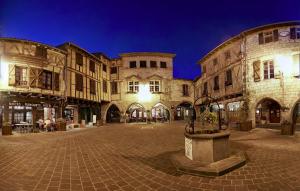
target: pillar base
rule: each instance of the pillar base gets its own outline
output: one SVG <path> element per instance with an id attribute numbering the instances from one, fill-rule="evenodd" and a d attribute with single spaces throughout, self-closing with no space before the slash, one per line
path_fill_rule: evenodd
<path id="1" fill-rule="evenodd" d="M 2 130 L 2 134 L 3 136 L 8 135 L 12 135 L 12 129 L 11 124 L 7 123 L 8 124 L 3 124 Z"/>

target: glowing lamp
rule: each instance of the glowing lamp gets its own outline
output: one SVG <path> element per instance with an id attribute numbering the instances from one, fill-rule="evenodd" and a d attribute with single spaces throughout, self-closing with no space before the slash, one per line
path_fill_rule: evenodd
<path id="1" fill-rule="evenodd" d="M 0 88 L 6 88 L 8 86 L 9 74 L 8 64 L 5 60 L 0 58 L 1 59 L 0 62 Z"/>
<path id="2" fill-rule="evenodd" d="M 141 102 L 147 102 L 151 101 L 152 97 L 152 93 L 150 92 L 149 85 L 143 84 L 142 83 L 139 87 L 139 91 L 137 97 L 138 95 L 138 100 Z"/>
<path id="3" fill-rule="evenodd" d="M 293 69 L 293 63 L 292 56 L 288 55 L 276 55 L 275 57 L 275 61 L 279 64 L 280 70 L 285 76 L 292 75 L 295 71 Z"/>

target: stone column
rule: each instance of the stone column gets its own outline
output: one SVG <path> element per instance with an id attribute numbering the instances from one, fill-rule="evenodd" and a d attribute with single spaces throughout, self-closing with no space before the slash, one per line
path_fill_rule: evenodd
<path id="1" fill-rule="evenodd" d="M 4 102 L 3 115 L 4 118 L 3 119 L 2 134 L 3 135 L 12 135 L 12 127 L 10 122 L 9 121 L 9 102 Z"/>

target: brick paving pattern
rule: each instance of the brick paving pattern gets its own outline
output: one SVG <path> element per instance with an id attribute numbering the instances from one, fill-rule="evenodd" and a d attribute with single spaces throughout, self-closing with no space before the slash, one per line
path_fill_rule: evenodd
<path id="1" fill-rule="evenodd" d="M 232 147 L 242 149 L 246 151 L 248 158 L 247 164 L 239 169 L 220 177 L 212 178 L 194 176 L 178 173 L 170 161 L 170 155 L 175 152 L 184 149 L 183 123 L 175 123 L 173 124 L 158 124 L 153 126 L 132 124 L 115 124 L 94 128 L 65 132 L 43 133 L 34 134 L 16 135 L 8 137 L 0 137 L 0 190 L 7 191 L 59 191 L 65 191 L 124 190 L 139 190 L 143 191 L 150 190 L 159 190 L 163 191 L 174 190 L 270 190 L 300 190 L 300 136 L 298 135 L 292 137 L 282 136 L 276 131 L 264 129 L 256 129 L 251 132 L 242 132 L 232 131 L 230 142 Z"/>

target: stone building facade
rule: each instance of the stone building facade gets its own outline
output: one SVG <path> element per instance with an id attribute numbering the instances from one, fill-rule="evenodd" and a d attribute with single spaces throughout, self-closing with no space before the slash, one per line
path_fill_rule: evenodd
<path id="1" fill-rule="evenodd" d="M 145 53 L 131 53 L 121 54 L 119 58 L 112 59 L 101 53 L 91 53 L 76 45 L 68 42 L 55 47 L 32 41 L 8 38 L 0 38 L 0 97 L 0 113 L 5 123 L 13 126 L 24 122 L 34 125 L 35 121 L 41 118 L 55 121 L 59 118 L 66 118 L 67 124 L 76 125 L 90 125 L 108 122 L 120 122 L 124 121 L 131 122 L 160 121 L 180 120 L 190 116 L 194 98 L 193 80 L 173 79 L 173 62 L 174 54 L 149 52 Z"/>
<path id="2" fill-rule="evenodd" d="M 253 127 L 268 126 L 276 127 L 283 123 L 289 122 L 295 124 L 299 121 L 300 75 L 300 61 L 299 57 L 300 51 L 300 22 L 286 22 L 262 26 L 245 31 L 228 40 L 217 47 L 210 52 L 199 61 L 202 71 L 202 76 L 195 80 L 196 87 L 195 92 L 199 92 L 195 95 L 199 97 L 196 105 L 200 106 L 206 95 L 210 95 L 218 100 L 222 106 L 222 111 L 224 120 L 230 123 L 237 122 L 241 119 L 241 110 L 247 110 L 247 120 L 251 121 Z"/>
<path id="3" fill-rule="evenodd" d="M 148 120 L 157 121 L 166 121 L 175 119 L 185 119 L 189 114 L 190 107 L 193 105 L 194 94 L 193 83 L 191 80 L 175 79 L 173 77 L 173 62 L 174 54 L 147 52 L 142 52 L 138 53 L 130 53 L 120 54 L 120 58 L 111 61 L 111 102 L 103 105 L 102 109 L 104 120 L 108 122 L 115 121 L 144 121 Z"/>

